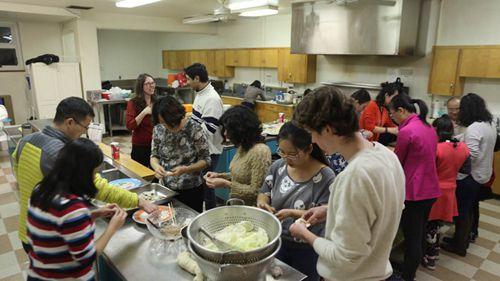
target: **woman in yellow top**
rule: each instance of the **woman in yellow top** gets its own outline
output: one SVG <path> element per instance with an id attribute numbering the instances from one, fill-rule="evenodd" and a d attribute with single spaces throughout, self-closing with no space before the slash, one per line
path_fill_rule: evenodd
<path id="1" fill-rule="evenodd" d="M 268 146 L 263 143 L 261 124 L 255 112 L 240 104 L 229 109 L 221 116 L 220 121 L 222 128 L 221 132 L 227 138 L 237 147 L 237 152 L 230 164 L 230 173 L 223 173 L 209 172 L 205 176 L 206 183 L 208 187 L 213 188 L 230 187 L 230 197 L 240 199 L 244 201 L 246 205 L 255 206 L 258 194 L 271 163 L 271 152 Z"/>

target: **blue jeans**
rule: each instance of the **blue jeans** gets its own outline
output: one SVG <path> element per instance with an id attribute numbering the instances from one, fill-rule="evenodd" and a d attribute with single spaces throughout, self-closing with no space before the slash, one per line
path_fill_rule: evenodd
<path id="1" fill-rule="evenodd" d="M 303 280 L 310 281 L 318 281 L 320 277 L 316 269 L 318 259 L 318 255 L 311 246 L 301 243 L 294 242 L 286 239 L 282 239 L 282 246 L 276 256 L 278 259 L 299 271 L 309 277 Z"/>
<path id="2" fill-rule="evenodd" d="M 212 209 L 216 207 L 216 201 L 215 190 L 206 186 L 206 184 L 204 184 L 204 195 L 205 209 L 208 210 Z M 214 172 L 216 169 L 219 160 L 220 154 L 212 154 L 210 155 L 211 159 L 211 163 L 207 170 L 205 170 L 203 174 L 204 174 L 210 171 L 210 172 Z"/>

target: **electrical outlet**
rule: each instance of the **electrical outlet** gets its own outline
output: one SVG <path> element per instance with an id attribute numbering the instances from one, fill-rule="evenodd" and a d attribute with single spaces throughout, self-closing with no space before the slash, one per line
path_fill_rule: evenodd
<path id="1" fill-rule="evenodd" d="M 401 68 L 400 70 L 399 68 L 399 73 L 401 76 L 408 77 L 413 75 L 414 71 L 412 68 Z"/>

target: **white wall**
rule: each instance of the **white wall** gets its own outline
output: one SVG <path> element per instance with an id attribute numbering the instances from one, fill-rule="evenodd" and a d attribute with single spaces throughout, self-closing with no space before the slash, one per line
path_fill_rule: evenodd
<path id="1" fill-rule="evenodd" d="M 412 95 L 430 102 L 430 98 L 427 94 L 427 82 L 429 73 L 430 57 L 431 48 L 435 41 L 440 4 L 439 0 L 425 0 L 426 4 L 432 6 L 431 13 L 425 17 L 429 25 L 429 32 L 427 40 L 426 57 L 337 56 L 317 56 L 317 83 L 309 85 L 295 85 L 296 89 L 300 91 L 308 87 L 313 88 L 319 86 L 320 82 L 333 81 L 339 81 L 360 82 L 378 84 L 383 81 L 392 80 L 401 69 L 409 71 L 411 75 L 401 77 L 405 84 L 409 86 Z M 224 24 L 219 24 L 216 35 L 201 35 L 174 33 L 162 34 L 159 46 L 160 50 L 167 49 L 235 48 L 254 47 L 290 47 L 291 27 L 291 14 L 285 14 L 255 19 L 239 19 L 235 22 Z M 236 68 L 235 77 L 229 80 L 230 83 L 239 82 L 249 83 L 257 78 L 268 85 L 281 86 L 285 85 L 277 80 L 277 69 Z M 167 70 L 163 70 L 161 74 L 166 74 Z"/>
<path id="2" fill-rule="evenodd" d="M 215 24 L 216 28 L 216 34 L 163 33 L 160 34 L 159 45 L 159 51 L 164 50 L 189 49 L 240 48 L 263 47 L 285 47 L 290 46 L 290 40 L 291 34 L 290 30 L 291 14 L 280 15 L 253 19 L 241 19 L 227 23 L 221 23 Z M 241 82 L 251 83 L 251 80 L 260 79 L 264 84 L 273 85 L 278 85 L 282 84 L 277 80 L 277 69 L 240 68 L 235 68 L 235 77 L 229 80 L 230 83 Z M 159 75 L 166 76 L 169 70 L 162 69 Z"/>
<path id="3" fill-rule="evenodd" d="M 51 53 L 60 56 L 62 55 L 61 25 L 57 23 L 41 22 L 18 22 L 21 48 L 23 55 L 22 61 L 24 61 L 42 54 Z M 0 72 L 0 93 L 3 94 L 11 95 L 13 104 L 14 116 L 18 124 L 23 123 L 27 117 L 25 89 L 26 86 L 24 72 Z"/>
<path id="4" fill-rule="evenodd" d="M 98 30 L 97 34 L 98 38 L 99 57 L 101 78 L 103 80 L 111 80 L 126 79 L 136 79 L 139 74 L 144 73 L 148 73 L 155 77 L 157 76 L 162 63 L 161 58 L 161 53 L 158 49 L 159 33 L 155 32 L 114 30 Z"/>

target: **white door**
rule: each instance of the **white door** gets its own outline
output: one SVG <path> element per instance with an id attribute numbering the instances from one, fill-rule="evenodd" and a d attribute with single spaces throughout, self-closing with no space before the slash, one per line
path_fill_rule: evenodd
<path id="1" fill-rule="evenodd" d="M 35 97 L 37 111 L 37 115 L 39 119 L 53 118 L 55 114 L 58 103 L 65 98 L 70 96 L 83 97 L 81 83 L 79 67 L 79 63 L 54 63 L 50 65 L 46 65 L 42 63 L 36 63 L 31 65 L 32 71 L 32 80 L 33 85 L 32 90 Z"/>

